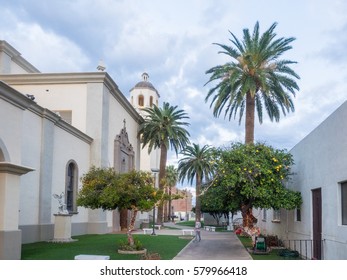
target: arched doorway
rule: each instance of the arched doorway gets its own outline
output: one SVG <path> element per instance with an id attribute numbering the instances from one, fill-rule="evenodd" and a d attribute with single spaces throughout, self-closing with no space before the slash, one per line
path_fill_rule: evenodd
<path id="1" fill-rule="evenodd" d="M 0 140 L 0 260 L 19 260 L 21 256 L 21 247 L 22 237 L 21 232 L 19 229 L 19 208 L 20 180 L 20 176 L 34 170 L 33 169 L 23 166 L 11 163 L 10 158 L 4 143 Z"/>

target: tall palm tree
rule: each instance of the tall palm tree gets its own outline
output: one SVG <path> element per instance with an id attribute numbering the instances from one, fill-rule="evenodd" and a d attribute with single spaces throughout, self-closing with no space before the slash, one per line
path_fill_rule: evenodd
<path id="1" fill-rule="evenodd" d="M 165 209 L 169 210 L 167 211 L 167 215 L 165 215 L 165 210 L 164 213 L 164 219 L 165 221 L 167 217 L 169 221 L 170 219 L 170 217 L 174 214 L 172 213 L 171 212 L 171 201 L 172 201 L 171 197 L 172 191 L 171 193 L 172 187 L 176 186 L 176 184 L 178 180 L 178 172 L 177 168 L 173 165 L 170 165 L 166 167 L 166 174 L 165 179 L 166 185 L 168 188 L 168 194 L 169 196 L 168 205 L 167 209 L 165 206 Z"/>
<path id="2" fill-rule="evenodd" d="M 143 110 L 146 114 L 143 122 L 140 126 L 139 133 L 142 142 L 143 148 L 148 145 L 148 150 L 149 154 L 153 149 L 160 149 L 159 186 L 159 190 L 164 190 L 165 184 L 165 176 L 167 157 L 169 148 L 173 149 L 178 154 L 189 142 L 189 132 L 184 128 L 190 124 L 184 121 L 184 119 L 190 119 L 183 110 L 177 109 L 177 106 L 172 106 L 164 101 L 162 109 L 155 105 L 151 108 L 147 108 Z M 157 223 L 162 225 L 163 219 L 163 207 L 161 203 L 158 207 Z"/>
<path id="3" fill-rule="evenodd" d="M 193 143 L 193 144 L 186 147 L 182 152 L 183 158 L 179 160 L 178 167 L 179 175 L 179 179 L 183 182 L 186 178 L 191 185 L 195 179 L 196 185 L 196 203 L 195 208 L 196 220 L 201 221 L 201 207 L 200 198 L 201 188 L 203 180 L 209 180 L 213 173 L 213 167 L 214 165 L 211 159 L 212 146 L 205 145 L 201 147 L 197 144 Z"/>
<path id="4" fill-rule="evenodd" d="M 243 29 L 243 40 L 239 41 L 234 34 L 230 32 L 232 39 L 230 39 L 232 46 L 215 43 L 223 49 L 220 53 L 230 56 L 231 61 L 222 65 L 216 66 L 206 71 L 206 74 L 211 74 L 210 79 L 205 85 L 214 81 L 218 82 L 215 86 L 210 89 L 205 99 L 206 103 L 212 97 L 210 107 L 213 107 L 213 113 L 216 118 L 225 110 L 224 117 L 235 118 L 239 110 L 239 124 L 246 110 L 245 125 L 245 143 L 254 143 L 254 128 L 255 110 L 256 108 L 260 124 L 263 119 L 263 108 L 264 106 L 271 120 L 279 121 L 281 112 L 285 115 L 289 112 L 294 110 L 294 106 L 291 95 L 295 96 L 295 90 L 300 90 L 295 80 L 300 78 L 289 66 L 297 62 L 280 59 L 281 55 L 292 48 L 290 44 L 296 39 L 292 37 L 288 38 L 276 38 L 275 29 L 278 23 L 273 23 L 268 30 L 261 34 L 259 32 L 259 23 L 257 22 L 251 35 L 248 29 Z"/>

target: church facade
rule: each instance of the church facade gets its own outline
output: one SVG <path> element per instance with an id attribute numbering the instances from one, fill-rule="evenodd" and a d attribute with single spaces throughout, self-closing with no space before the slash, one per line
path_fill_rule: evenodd
<path id="1" fill-rule="evenodd" d="M 72 235 L 117 231 L 121 229 L 120 212 L 85 209 L 76 205 L 77 192 L 81 186 L 80 178 L 91 166 L 104 167 L 114 167 L 117 172 L 126 172 L 132 169 L 149 171 L 158 169 L 159 163 L 159 152 L 155 151 L 150 154 L 142 148 L 138 134 L 139 125 L 142 120 L 141 109 L 158 103 L 159 93 L 148 80 L 148 74 L 144 73 L 143 78 L 130 92 L 130 102 L 119 89 L 117 85 L 107 72 L 102 71 L 83 73 L 42 73 L 22 57 L 19 52 L 5 41 L 0 41 L 0 259 L 20 259 L 20 244 L 53 239 L 54 229 L 54 214 L 58 212 L 59 203 L 53 196 L 64 193 L 67 210 L 71 215 L 71 229 Z M 137 225 L 149 216 L 144 213 L 138 216 Z"/>

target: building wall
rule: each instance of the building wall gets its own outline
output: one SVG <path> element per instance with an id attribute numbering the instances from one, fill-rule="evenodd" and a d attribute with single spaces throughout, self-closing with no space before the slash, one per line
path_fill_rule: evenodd
<path id="1" fill-rule="evenodd" d="M 117 85 L 106 72 L 78 73 L 41 73 L 21 56 L 19 52 L 5 42 L 0 40 L 0 80 L 7 84 L 0 83 L 0 160 L 8 160 L 13 164 L 29 166 L 29 169 L 19 167 L 20 171 L 30 172 L 22 176 L 20 182 L 18 226 L 22 231 L 22 243 L 53 239 L 53 235 L 55 214 L 58 210 L 58 202 L 52 195 L 65 192 L 67 164 L 72 161 L 76 164 L 79 179 L 91 166 L 112 167 L 115 161 L 115 138 L 125 128 L 128 139 L 135 153 L 133 168 L 151 171 L 143 168 L 151 157 L 141 158 L 141 148 L 138 132 L 141 117 L 119 90 Z M 116 210 L 115 215 L 109 211 L 95 210 L 78 207 L 72 218 L 72 235 L 91 233 L 105 233 L 115 229 L 113 223 L 119 220 Z M 71 111 L 71 120 L 66 119 L 62 114 L 67 111 Z M 149 167 L 157 168 L 159 163 L 157 154 L 155 164 Z"/>
<path id="2" fill-rule="evenodd" d="M 270 221 L 260 222 L 261 227 L 269 233 L 277 234 L 283 238 L 294 239 L 313 239 L 312 224 L 312 190 L 321 188 L 322 194 L 322 228 L 323 250 L 322 254 L 324 259 L 347 259 L 347 225 L 342 225 L 341 218 L 341 204 L 340 183 L 347 180 L 347 102 L 345 102 L 332 114 L 322 123 L 291 150 L 294 160 L 292 180 L 288 187 L 301 192 L 303 199 L 303 203 L 301 207 L 301 221 L 296 220 L 295 211 L 281 211 L 281 219 L 280 223 L 273 223 Z"/>
<path id="3" fill-rule="evenodd" d="M 73 159 L 77 164 L 80 174 L 86 172 L 89 168 L 89 161 L 91 138 L 63 121 L 54 113 L 41 107 L 18 92 L 2 84 L 3 91 L 0 91 L 0 114 L 1 142 L 6 148 L 10 162 L 29 167 L 35 170 L 22 176 L 20 183 L 19 208 L 19 227 L 22 231 L 22 243 L 52 239 L 54 218 L 53 214 L 57 213 L 58 206 L 52 195 L 58 193 L 65 192 L 66 178 L 66 163 Z M 79 214 L 73 217 L 73 222 L 87 222 L 86 213 L 82 209 Z M 8 92 L 13 100 L 7 100 L 4 91 Z M 16 98 L 23 103 L 19 106 L 16 102 Z"/>

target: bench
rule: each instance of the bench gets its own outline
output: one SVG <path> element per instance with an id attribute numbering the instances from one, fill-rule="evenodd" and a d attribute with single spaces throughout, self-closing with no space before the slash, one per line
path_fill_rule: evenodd
<path id="1" fill-rule="evenodd" d="M 151 228 L 144 228 L 142 229 L 144 234 L 146 234 L 148 231 L 148 233 L 152 233 L 153 231 L 153 229 Z"/>
<path id="2" fill-rule="evenodd" d="M 73 258 L 76 260 L 110 260 L 110 256 L 102 255 L 93 255 L 79 254 L 81 255 L 77 255 Z"/>
<path id="3" fill-rule="evenodd" d="M 161 225 L 153 225 L 160 230 L 161 229 Z"/>
<path id="4" fill-rule="evenodd" d="M 210 226 L 204 226 L 204 229 L 207 231 L 211 231 L 215 232 L 216 227 Z"/>
<path id="5" fill-rule="evenodd" d="M 181 232 L 182 230 L 182 235 L 185 235 L 185 233 L 190 233 L 190 235 L 193 235 L 194 231 L 194 229 L 182 229 Z"/>

